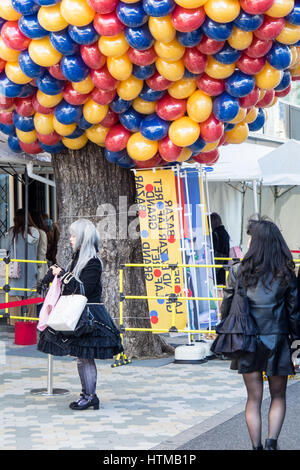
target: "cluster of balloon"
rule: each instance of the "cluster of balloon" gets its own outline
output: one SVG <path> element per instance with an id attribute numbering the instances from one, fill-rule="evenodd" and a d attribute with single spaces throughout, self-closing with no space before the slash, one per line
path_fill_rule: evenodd
<path id="1" fill-rule="evenodd" d="M 0 130 L 8 136 L 8 143 L 12 151 L 32 154 L 45 151 L 51 153 L 61 152 L 65 148 L 80 149 L 89 141 L 105 148 L 106 160 L 126 168 L 158 166 L 182 161 L 214 164 L 218 159 L 220 145 L 238 144 L 246 140 L 249 131 L 257 131 L 264 125 L 267 108 L 289 93 L 292 81 L 300 79 L 300 0 L 30 0 L 0 0 Z"/>

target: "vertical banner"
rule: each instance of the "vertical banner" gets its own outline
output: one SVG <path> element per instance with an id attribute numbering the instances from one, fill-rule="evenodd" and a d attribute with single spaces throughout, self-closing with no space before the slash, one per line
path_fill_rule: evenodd
<path id="1" fill-rule="evenodd" d="M 136 199 L 139 209 L 140 230 L 144 264 L 167 264 L 162 267 L 148 266 L 144 268 L 147 292 L 148 296 L 164 297 L 174 293 L 178 295 L 186 296 L 184 288 L 183 268 L 174 268 L 176 285 L 172 286 L 172 269 L 168 264 L 183 264 L 182 260 L 178 208 L 176 193 L 176 184 L 174 170 L 152 170 L 135 170 Z M 177 298 L 176 302 L 172 302 L 168 299 L 148 299 L 150 318 L 153 330 L 168 329 L 174 326 L 178 329 L 185 329 L 187 321 L 187 315 L 186 300 L 181 300 Z M 173 326 L 172 315 L 175 303 L 175 321 Z"/>

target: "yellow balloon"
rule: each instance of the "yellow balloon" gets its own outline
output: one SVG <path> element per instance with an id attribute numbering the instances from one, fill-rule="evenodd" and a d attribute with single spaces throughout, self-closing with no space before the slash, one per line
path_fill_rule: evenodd
<path id="1" fill-rule="evenodd" d="M 253 38 L 253 34 L 252 32 L 244 31 L 238 28 L 234 25 L 233 28 L 232 32 L 230 36 L 227 41 L 232 48 L 239 50 L 243 50 L 249 47 L 252 42 Z"/>
<path id="2" fill-rule="evenodd" d="M 214 142 L 207 143 L 203 149 L 202 148 L 201 153 L 206 153 L 216 149 L 217 148 L 219 144 L 219 140 L 218 140 Z"/>
<path id="3" fill-rule="evenodd" d="M 12 1 L 10 0 L 1 0 L 0 3 L 0 17 L 8 21 L 16 21 L 22 16 L 13 8 L 12 4 Z"/>
<path id="4" fill-rule="evenodd" d="M 94 143 L 98 145 L 103 145 L 105 141 L 106 136 L 109 130 L 109 128 L 105 127 L 100 124 L 98 124 L 94 125 L 85 131 L 85 133 L 89 140 Z"/>
<path id="5" fill-rule="evenodd" d="M 53 123 L 54 129 L 58 134 L 62 136 L 66 136 L 70 135 L 75 131 L 77 124 L 75 123 L 67 125 L 61 123 L 57 120 L 55 116 L 53 118 Z"/>
<path id="6" fill-rule="evenodd" d="M 216 61 L 212 56 L 208 56 L 208 58 L 205 70 L 206 74 L 213 78 L 219 79 L 223 79 L 227 78 L 233 74 L 235 70 L 235 63 L 233 64 L 222 64 Z"/>
<path id="7" fill-rule="evenodd" d="M 60 103 L 63 98 L 63 94 L 62 93 L 55 95 L 48 95 L 44 93 L 40 90 L 37 90 L 36 98 L 40 105 L 44 107 L 49 108 L 55 107 L 58 103 Z"/>
<path id="8" fill-rule="evenodd" d="M 68 22 L 64 18 L 61 13 L 60 4 L 58 4 L 51 6 L 43 6 L 39 9 L 38 14 L 38 20 L 41 26 L 47 31 L 55 32 L 64 29 L 68 26 Z"/>
<path id="9" fill-rule="evenodd" d="M 297 77 L 300 76 L 300 64 L 297 65 L 297 66 L 293 68 L 290 72 L 291 72 L 291 76 L 293 77 Z"/>
<path id="10" fill-rule="evenodd" d="M 31 41 L 28 47 L 28 51 L 31 58 L 35 63 L 41 66 L 48 67 L 55 65 L 61 60 L 62 54 L 57 51 L 52 45 L 50 41 L 49 36 L 47 36 L 41 39 L 36 39 Z"/>
<path id="11" fill-rule="evenodd" d="M 225 133 L 225 138 L 226 142 L 234 144 L 238 144 L 243 142 L 247 139 L 249 130 L 247 124 L 245 123 L 238 123 L 240 124 L 236 124 L 234 128 L 226 132 Z"/>
<path id="12" fill-rule="evenodd" d="M 37 138 L 37 135 L 35 130 L 27 132 L 22 131 L 16 128 L 16 134 L 19 139 L 21 142 L 29 144 L 35 142 Z"/>
<path id="13" fill-rule="evenodd" d="M 8 78 L 13 82 L 17 84 L 24 84 L 29 83 L 32 79 L 23 73 L 22 69 L 20 67 L 18 62 L 7 62 L 5 66 L 5 72 Z"/>
<path id="14" fill-rule="evenodd" d="M 77 26 L 85 26 L 92 22 L 96 13 L 88 4 L 86 0 L 62 0 L 60 6 L 62 15 L 66 21 L 72 25 Z"/>
<path id="15" fill-rule="evenodd" d="M 266 93 L 266 90 L 262 89 L 260 89 L 259 92 L 259 97 L 258 101 L 262 100 Z"/>
<path id="16" fill-rule="evenodd" d="M 87 78 L 80 82 L 72 82 L 72 86 L 76 92 L 83 94 L 87 94 L 91 92 L 94 88 L 94 84 L 89 74 L 87 77 Z"/>
<path id="17" fill-rule="evenodd" d="M 175 3 L 187 9 L 192 9 L 197 8 L 204 5 L 207 1 L 208 0 L 175 0 Z"/>
<path id="18" fill-rule="evenodd" d="M 96 124 L 100 123 L 105 117 L 107 113 L 109 108 L 108 105 L 101 105 L 97 103 L 92 99 L 89 99 L 83 106 L 83 113 L 84 117 L 89 123 Z"/>
<path id="19" fill-rule="evenodd" d="M 159 57 L 156 61 L 156 66 L 158 73 L 168 80 L 173 81 L 181 80 L 184 76 L 185 68 L 182 60 L 175 61 L 173 62 L 165 60 Z"/>
<path id="20" fill-rule="evenodd" d="M 272 6 L 269 10 L 267 10 L 265 14 L 272 17 L 276 17 L 279 18 L 284 17 L 290 13 L 293 9 L 295 4 L 294 0 L 275 0 Z"/>
<path id="21" fill-rule="evenodd" d="M 35 128 L 37 132 L 43 135 L 47 135 L 52 133 L 54 130 L 53 118 L 54 116 L 52 113 L 47 115 L 36 112 L 34 116 L 34 122 Z"/>
<path id="22" fill-rule="evenodd" d="M 285 21 L 285 25 L 281 33 L 276 37 L 276 41 L 288 45 L 293 44 L 299 41 L 300 39 L 300 26 L 291 24 Z"/>
<path id="23" fill-rule="evenodd" d="M 117 57 L 122 55 L 126 53 L 129 48 L 129 45 L 125 37 L 125 33 L 121 32 L 120 34 L 113 36 L 101 36 L 98 42 L 99 49 L 102 54 L 108 57 Z"/>
<path id="24" fill-rule="evenodd" d="M 134 109 L 138 112 L 142 114 L 146 114 L 146 115 L 154 113 L 156 108 L 156 101 L 152 102 L 144 100 L 138 97 L 133 101 L 132 105 Z"/>
<path id="25" fill-rule="evenodd" d="M 298 59 L 298 54 L 297 47 L 293 46 L 290 46 L 290 50 L 292 54 L 292 59 L 289 69 L 294 68 L 292 67 L 296 66 Z"/>
<path id="26" fill-rule="evenodd" d="M 159 57 L 163 59 L 171 62 L 180 60 L 183 56 L 185 52 L 185 48 L 176 38 L 166 44 L 166 43 L 158 41 L 155 41 L 154 46 L 155 51 Z"/>
<path id="27" fill-rule="evenodd" d="M 236 19 L 240 12 L 240 5 L 239 0 L 207 0 L 204 6 L 205 11 L 208 17 L 217 22 L 222 23 L 226 23 L 231 22 Z"/>
<path id="28" fill-rule="evenodd" d="M 256 85 L 260 88 L 267 90 L 275 88 L 280 82 L 281 81 L 283 72 L 274 68 L 267 62 L 266 62 L 264 67 L 259 73 L 255 75 L 256 81 Z"/>
<path id="29" fill-rule="evenodd" d="M 185 99 L 192 95 L 197 88 L 197 86 L 196 79 L 192 78 L 188 78 L 184 79 L 179 80 L 176 82 L 172 83 L 168 89 L 168 93 L 174 98 L 179 99 Z"/>
<path id="30" fill-rule="evenodd" d="M 131 76 L 132 72 L 133 66 L 127 54 L 125 54 L 119 57 L 108 57 L 107 60 L 107 67 L 111 75 L 117 80 L 126 80 Z"/>
<path id="31" fill-rule="evenodd" d="M 158 142 L 147 139 L 139 132 L 136 132 L 131 135 L 127 143 L 127 151 L 130 157 L 135 160 L 140 161 L 145 161 L 150 159 L 157 153 L 158 147 Z"/>
<path id="32" fill-rule="evenodd" d="M 192 153 L 193 153 L 189 148 L 185 147 L 186 148 L 183 148 L 179 156 L 176 161 L 181 162 L 183 162 L 187 160 L 191 157 Z"/>
<path id="33" fill-rule="evenodd" d="M 120 81 L 120 82 L 117 87 L 117 92 L 120 98 L 129 101 L 133 100 L 138 97 L 143 87 L 144 83 L 144 81 L 139 79 L 132 75 L 126 80 Z"/>
<path id="34" fill-rule="evenodd" d="M 193 144 L 197 140 L 200 135 L 200 128 L 199 124 L 190 118 L 191 117 L 184 116 L 172 122 L 169 128 L 169 137 L 172 142 L 176 145 L 180 147 L 185 147 Z"/>
<path id="35" fill-rule="evenodd" d="M 243 121 L 245 118 L 247 114 L 247 108 L 243 108 L 241 106 L 237 115 L 233 120 L 232 120 L 228 122 L 235 124 Z"/>
<path id="36" fill-rule="evenodd" d="M 149 17 L 148 23 L 149 29 L 153 37 L 156 41 L 160 41 L 166 43 L 171 42 L 176 36 L 176 31 L 172 23 L 170 15 L 163 17 Z"/>
<path id="37" fill-rule="evenodd" d="M 87 136 L 84 134 L 80 135 L 82 136 L 72 139 L 71 139 L 64 137 L 62 139 L 63 144 L 68 148 L 74 150 L 78 150 L 84 147 L 86 144 L 88 140 Z"/>
<path id="38" fill-rule="evenodd" d="M 213 105 L 211 97 L 206 94 L 200 90 L 197 90 L 188 98 L 187 103 L 187 113 L 189 117 L 193 120 L 197 122 L 202 122 L 206 120 L 210 115 L 212 111 Z"/>
<path id="39" fill-rule="evenodd" d="M 13 62 L 19 61 L 18 60 L 18 58 L 20 54 L 20 51 L 15 50 L 8 47 L 4 42 L 1 36 L 0 37 L 0 58 L 6 61 Z"/>
<path id="40" fill-rule="evenodd" d="M 257 117 L 258 113 L 258 109 L 254 106 L 252 108 L 246 116 L 243 121 L 245 123 L 250 123 L 254 122 Z"/>

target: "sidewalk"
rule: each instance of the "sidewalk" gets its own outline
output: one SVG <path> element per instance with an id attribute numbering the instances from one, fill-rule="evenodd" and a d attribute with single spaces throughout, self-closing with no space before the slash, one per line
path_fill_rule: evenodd
<path id="1" fill-rule="evenodd" d="M 243 411 L 246 395 L 242 379 L 236 372 L 229 370 L 229 361 L 211 360 L 202 364 L 175 364 L 172 357 L 153 360 L 134 361 L 128 365 L 112 368 L 112 361 L 97 361 L 98 371 L 98 393 L 101 403 L 100 410 L 73 411 L 68 407 L 69 403 L 78 397 L 80 390 L 75 357 L 54 358 L 54 387 L 70 390 L 69 395 L 50 397 L 30 394 L 31 389 L 47 387 L 47 356 L 37 351 L 35 346 L 18 346 L 14 344 L 14 333 L 12 329 L 0 326 L 0 343 L 1 353 L 6 352 L 4 357 L 0 354 L 1 381 L 0 386 L 0 449 L 15 450 L 101 450 L 200 449 L 205 448 L 205 433 L 212 432 Z M 250 444 L 246 426 L 241 418 L 240 428 L 245 432 L 237 447 L 232 446 L 232 440 L 223 441 L 227 449 L 241 448 L 250 449 Z M 289 381 L 289 387 L 299 382 L 295 379 Z M 292 430 L 299 436 L 299 426 Z"/>

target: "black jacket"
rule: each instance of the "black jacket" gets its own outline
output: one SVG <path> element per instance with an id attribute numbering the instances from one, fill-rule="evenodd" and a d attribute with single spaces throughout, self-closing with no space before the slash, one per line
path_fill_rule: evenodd
<path id="1" fill-rule="evenodd" d="M 213 230 L 212 237 L 213 239 L 214 257 L 227 258 L 229 257 L 230 245 L 230 238 L 228 233 L 223 225 L 221 225 Z M 216 279 L 218 285 L 224 285 L 226 277 L 225 273 L 225 269 L 221 268 L 216 268 Z M 229 261 L 223 260 L 221 261 L 216 261 L 215 264 L 228 264 Z"/>

